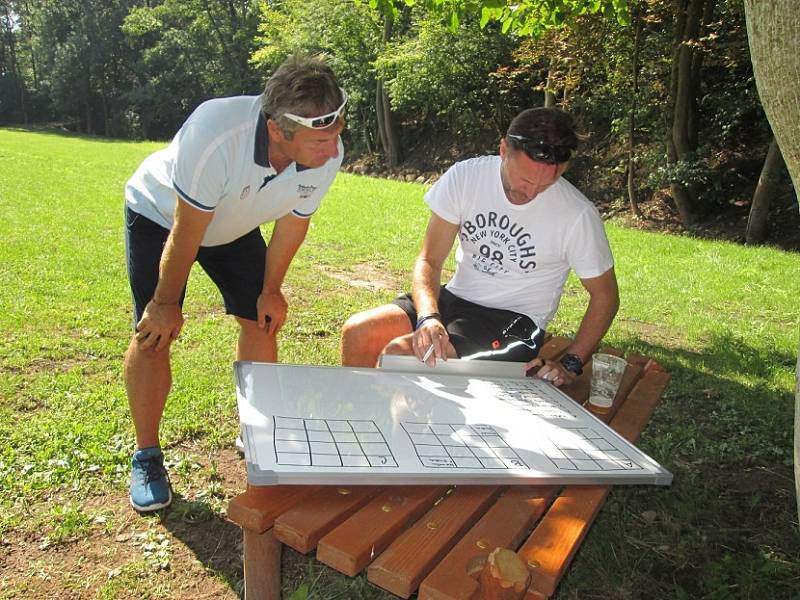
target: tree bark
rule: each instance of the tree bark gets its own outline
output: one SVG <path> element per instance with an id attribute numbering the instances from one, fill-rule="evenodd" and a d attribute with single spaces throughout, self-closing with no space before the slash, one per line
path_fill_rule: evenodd
<path id="1" fill-rule="evenodd" d="M 634 217 L 638 218 L 642 218 L 642 214 L 637 202 L 634 179 L 634 159 L 635 137 L 635 116 L 637 108 L 639 65 L 640 42 L 641 36 L 641 22 L 638 7 L 634 6 L 633 10 L 634 28 L 634 43 L 632 63 L 632 91 L 629 112 L 629 136 L 628 143 L 627 188 L 631 212 Z"/>
<path id="2" fill-rule="evenodd" d="M 800 185 L 800 15 L 796 0 L 745 0 L 744 5 L 753 70 L 761 102 L 794 185 L 795 193 Z M 795 486 L 798 518 L 800 522 L 800 345 L 796 370 L 794 438 L 794 454 Z"/>
<path id="3" fill-rule="evenodd" d="M 676 18 L 676 34 L 671 77 L 672 100 L 671 105 L 671 126 L 668 144 L 668 157 L 671 163 L 675 164 L 691 159 L 697 148 L 697 106 L 696 102 L 697 86 L 701 69 L 701 58 L 695 46 L 701 31 L 701 24 L 713 14 L 714 0 L 684 0 L 678 4 Z M 695 187 L 689 183 L 681 181 L 673 181 L 670 186 L 672 195 L 684 226 L 690 226 L 694 223 L 698 193 Z"/>
<path id="4" fill-rule="evenodd" d="M 8 3 L 4 6 L 5 12 L 3 22 L 8 45 L 9 55 L 8 63 L 11 68 L 11 72 L 14 79 L 16 96 L 17 96 L 18 108 L 21 112 L 23 119 L 23 123 L 27 125 L 28 119 L 26 100 L 25 85 L 19 67 L 13 29 L 13 21 Z"/>
<path id="5" fill-rule="evenodd" d="M 400 164 L 401 158 L 401 151 L 399 142 L 396 133 L 387 92 L 383 81 L 378 80 L 376 86 L 376 113 L 378 128 L 378 134 L 388 166 L 393 168 Z M 389 42 L 392 32 L 392 20 L 390 15 L 384 15 L 384 33 L 383 42 Z"/>
<path id="6" fill-rule="evenodd" d="M 745 240 L 747 244 L 756 244 L 761 243 L 766 239 L 767 223 L 771 199 L 777 192 L 777 186 L 782 172 L 783 160 L 777 142 L 773 137 L 753 196 L 747 224 Z"/>
<path id="7" fill-rule="evenodd" d="M 552 88 L 553 84 L 553 69 L 551 64 L 549 69 L 545 86 L 544 103 L 544 108 L 550 108 L 555 106 L 555 95 Z"/>

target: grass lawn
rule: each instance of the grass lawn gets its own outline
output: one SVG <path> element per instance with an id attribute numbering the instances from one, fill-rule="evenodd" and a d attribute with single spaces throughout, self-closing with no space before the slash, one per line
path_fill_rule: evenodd
<path id="1" fill-rule="evenodd" d="M 177 501 L 161 515 L 139 516 L 127 506 L 127 477 L 134 438 L 121 377 L 121 359 L 130 335 L 131 311 L 125 271 L 122 226 L 122 185 L 142 159 L 163 144 L 122 142 L 44 132 L 0 128 L 0 462 L 0 598 L 236 598 L 242 590 L 240 531 L 223 519 L 228 500 L 245 487 L 244 466 L 233 448 L 237 422 L 231 364 L 236 333 L 233 321 L 224 316 L 216 290 L 200 270 L 192 271 L 185 311 L 189 317 L 174 350 L 174 384 L 162 430 Z M 800 598 L 800 546 L 792 477 L 793 388 L 798 335 L 797 318 L 800 259 L 797 254 L 629 230 L 607 225 L 617 264 L 623 305 L 605 343 L 654 357 L 674 376 L 662 402 L 638 445 L 675 474 L 673 486 L 615 488 L 556 595 L 558 599 L 701 598 Z M 291 316 L 281 335 L 281 361 L 337 365 L 339 328 L 351 313 L 385 302 L 405 288 L 427 218 L 421 185 L 340 174 L 311 225 L 309 236 L 286 280 Z M 284 557 L 285 593 L 295 598 L 391 598 L 361 578 L 350 580 L 289 550 Z M 571 279 L 551 332 L 568 336 L 575 330 L 586 299 L 578 283 Z"/>

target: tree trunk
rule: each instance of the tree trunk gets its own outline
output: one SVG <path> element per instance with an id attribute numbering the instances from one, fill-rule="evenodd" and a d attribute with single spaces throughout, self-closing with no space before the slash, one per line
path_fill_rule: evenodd
<path id="1" fill-rule="evenodd" d="M 636 197 L 634 178 L 635 121 L 635 115 L 637 108 L 639 67 L 640 40 L 641 36 L 641 22 L 638 7 L 633 6 L 634 32 L 634 43 L 632 65 L 632 91 L 629 112 L 629 136 L 628 143 L 627 188 L 631 212 L 634 217 L 641 219 L 642 215 Z"/>
<path id="2" fill-rule="evenodd" d="M 388 166 L 392 168 L 398 166 L 401 160 L 401 151 L 399 142 L 396 134 L 389 101 L 384 82 L 378 80 L 376 86 L 376 112 L 378 128 L 378 134 Z M 384 35 L 383 42 L 389 42 L 392 32 L 392 20 L 390 15 L 384 15 Z"/>
<path id="3" fill-rule="evenodd" d="M 544 105 L 545 108 L 550 108 L 555 106 L 555 95 L 552 88 L 553 85 L 552 66 L 549 68 L 545 86 Z"/>
<path id="4" fill-rule="evenodd" d="M 8 44 L 9 56 L 8 62 L 11 69 L 11 73 L 14 80 L 18 107 L 21 112 L 24 124 L 28 124 L 28 118 L 26 102 L 25 84 L 20 71 L 17 56 L 13 28 L 13 22 L 8 3 L 5 6 L 5 15 L 3 21 L 6 36 Z"/>
<path id="5" fill-rule="evenodd" d="M 777 185 L 782 174 L 783 160 L 775 138 L 773 137 L 753 196 L 746 229 L 746 236 L 745 240 L 747 244 L 756 244 L 761 243 L 766 239 L 767 221 L 771 199 L 777 192 Z"/>
<path id="6" fill-rule="evenodd" d="M 680 3 L 676 17 L 676 36 L 673 57 L 671 89 L 673 95 L 671 105 L 671 126 L 668 144 L 668 158 L 673 165 L 691 159 L 697 148 L 697 110 L 696 101 L 697 87 L 701 66 L 701 58 L 694 45 L 700 35 L 701 25 L 704 19 L 712 14 L 715 0 L 688 0 Z M 684 226 L 691 226 L 694 222 L 698 193 L 691 183 L 676 180 L 671 183 L 670 188 Z"/>
<path id="7" fill-rule="evenodd" d="M 800 15 L 796 0 L 744 0 L 745 12 L 751 56 L 756 84 L 762 104 L 796 191 L 800 183 L 800 82 L 797 77 L 800 72 Z M 800 522 L 800 357 L 799 353 L 796 369 L 794 440 L 794 454 L 795 486 L 798 518 Z"/>

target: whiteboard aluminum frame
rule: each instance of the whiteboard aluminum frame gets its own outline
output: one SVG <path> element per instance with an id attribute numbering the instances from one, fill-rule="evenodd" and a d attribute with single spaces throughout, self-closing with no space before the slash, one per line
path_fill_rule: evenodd
<path id="1" fill-rule="evenodd" d="M 408 485 L 431 484 L 473 485 L 537 484 L 635 485 L 639 484 L 670 485 L 674 476 L 670 472 L 556 387 L 552 386 L 552 391 L 566 400 L 571 408 L 580 414 L 580 418 L 610 436 L 617 445 L 623 447 L 641 463 L 642 471 L 602 471 L 569 473 L 565 471 L 552 473 L 531 469 L 467 469 L 455 467 L 430 468 L 416 472 L 403 471 L 400 467 L 337 467 L 312 466 L 311 470 L 276 464 L 274 469 L 263 469 L 255 460 L 261 453 L 255 441 L 265 435 L 274 440 L 268 430 L 241 420 L 241 431 L 244 444 L 248 483 L 259 486 L 282 484 L 329 484 Z M 409 363 L 409 370 L 367 369 L 238 361 L 234 363 L 234 368 L 240 416 L 254 408 L 245 394 L 244 371 L 248 369 L 264 369 L 287 373 L 311 389 L 315 375 L 333 376 L 377 378 L 391 381 L 393 377 L 417 377 L 428 369 L 441 381 L 462 381 L 466 378 L 479 381 L 529 381 L 529 378 L 495 376 L 477 377 L 459 374 L 464 367 L 457 358 L 446 361 L 447 369 L 430 368 L 417 361 L 419 367 Z M 269 427 L 273 427 L 275 415 L 265 416 Z M 407 361 L 392 362 L 391 369 Z M 315 415 L 314 419 L 325 419 L 324 415 Z"/>

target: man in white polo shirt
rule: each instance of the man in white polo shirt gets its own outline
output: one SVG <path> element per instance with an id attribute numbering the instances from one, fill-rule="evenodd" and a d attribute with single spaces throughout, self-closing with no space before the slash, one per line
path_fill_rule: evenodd
<path id="1" fill-rule="evenodd" d="M 219 288 L 228 314 L 233 314 L 240 326 L 237 360 L 277 361 L 276 335 L 287 317 L 287 304 L 281 289 L 286 272 L 307 231 L 310 218 L 333 181 L 342 161 L 343 149 L 339 135 L 344 127 L 343 112 L 347 98 L 329 67 L 319 59 L 295 55 L 278 68 L 266 84 L 262 95 L 214 99 L 201 104 L 188 118 L 168 147 L 147 157 L 126 185 L 126 257 L 135 310 L 135 331 L 125 357 L 125 380 L 138 446 L 132 461 L 130 503 L 139 511 L 153 511 L 170 505 L 172 496 L 157 432 L 171 384 L 170 345 L 183 326 L 182 306 L 188 275 L 196 260 Z M 269 221 L 276 222 L 268 244 L 264 241 L 258 226 Z"/>
<path id="2" fill-rule="evenodd" d="M 528 368 L 557 385 L 571 383 L 613 322 L 619 302 L 612 255 L 598 211 L 581 192 L 562 177 L 579 142 L 570 116 L 557 109 L 527 109 L 515 117 L 500 144 L 499 156 L 483 156 L 454 164 L 424 197 L 432 212 L 412 277 L 412 293 L 396 299 L 393 303 L 357 314 L 348 319 L 342 331 L 342 365 L 373 367 L 381 353 L 413 355 L 433 366 L 436 360 L 451 357 L 526 362 Z M 560 361 L 543 361 L 537 357 L 548 325 L 556 312 L 569 271 L 573 269 L 589 295 L 589 303 L 573 341 Z M 456 273 L 446 286 L 440 286 L 443 265 L 457 238 L 458 242 Z"/>

